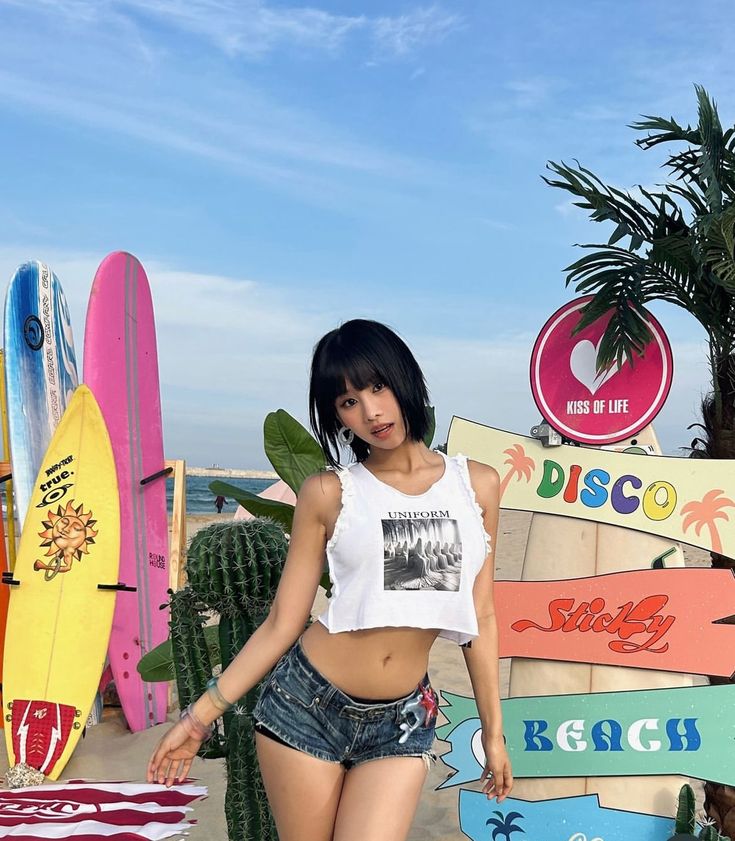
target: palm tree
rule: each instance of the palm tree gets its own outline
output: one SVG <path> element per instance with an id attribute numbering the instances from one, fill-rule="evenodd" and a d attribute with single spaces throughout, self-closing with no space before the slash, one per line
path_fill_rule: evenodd
<path id="1" fill-rule="evenodd" d="M 704 401 L 702 419 L 703 436 L 695 438 L 691 445 L 692 455 L 735 459 L 735 127 L 722 129 L 715 103 L 701 86 L 695 86 L 698 108 L 698 125 L 684 127 L 671 118 L 647 116 L 630 127 L 647 135 L 635 141 L 642 150 L 677 144 L 664 163 L 670 180 L 651 191 L 638 186 L 635 194 L 607 185 L 585 167 L 549 162 L 547 166 L 554 177 L 544 179 L 549 185 L 567 191 L 576 198 L 575 205 L 589 212 L 591 221 L 613 223 L 614 229 L 606 244 L 586 244 L 590 252 L 567 268 L 567 283 L 582 293 L 593 293 L 593 299 L 582 309 L 578 332 L 612 309 L 613 313 L 600 344 L 597 362 L 599 371 L 626 358 L 633 364 L 652 337 L 643 305 L 654 300 L 666 301 L 687 310 L 703 327 L 707 335 L 713 392 Z M 730 836 L 735 829 L 735 788 L 705 784 L 705 809 Z M 734 560 L 714 553 L 713 566 L 735 568 Z"/>
<path id="2" fill-rule="evenodd" d="M 724 496 L 723 491 L 714 489 L 707 492 L 701 501 L 690 501 L 682 507 L 681 514 L 685 516 L 681 527 L 685 533 L 693 524 L 698 537 L 703 527 L 707 527 L 710 533 L 712 551 L 719 554 L 722 548 L 719 533 L 715 521 L 719 519 L 729 520 L 729 516 L 723 509 L 729 507 L 735 507 L 735 501 Z"/>
<path id="3" fill-rule="evenodd" d="M 523 818 L 522 814 L 516 811 L 512 811 L 505 815 L 499 810 L 494 810 L 494 814 L 498 816 L 497 818 L 490 818 L 486 821 L 486 825 L 494 825 L 495 829 L 492 832 L 492 839 L 495 841 L 500 834 L 508 841 L 512 833 L 519 832 L 525 834 L 525 829 L 512 822 L 517 818 Z"/>
<path id="4" fill-rule="evenodd" d="M 510 469 L 503 478 L 500 485 L 499 494 L 501 499 L 512 477 L 515 475 L 519 482 L 523 477 L 527 482 L 531 479 L 532 472 L 535 468 L 535 464 L 534 460 L 525 454 L 525 450 L 521 444 L 515 444 L 503 452 L 510 457 L 505 460 L 504 464 L 509 465 Z"/>

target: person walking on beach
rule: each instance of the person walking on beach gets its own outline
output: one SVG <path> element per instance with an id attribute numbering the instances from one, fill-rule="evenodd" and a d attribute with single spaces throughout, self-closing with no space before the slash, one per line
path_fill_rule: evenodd
<path id="1" fill-rule="evenodd" d="M 228 667 L 160 740 L 147 767 L 148 780 L 171 784 L 186 777 L 197 752 L 216 718 L 267 675 L 253 713 L 258 761 L 280 841 L 405 841 L 430 767 L 437 759 L 432 750 L 438 700 L 427 673 L 430 648 L 438 635 L 461 645 L 482 726 L 481 742 L 486 759 L 480 781 L 487 798 L 506 799 L 514 781 L 504 742 L 499 694 L 497 630 L 493 602 L 494 547 L 499 510 L 499 477 L 492 467 L 429 450 L 423 442 L 428 426 L 428 395 L 423 375 L 409 348 L 392 330 L 376 322 L 359 319 L 345 323 L 319 340 L 312 359 L 309 403 L 311 423 L 331 468 L 308 478 L 300 488 L 284 570 L 269 614 Z M 407 558 L 419 557 L 434 534 L 446 535 L 452 541 L 454 576 L 407 577 L 388 547 L 399 521 L 411 541 L 402 551 Z M 326 556 L 334 588 L 326 611 L 307 626 Z M 340 454 L 347 449 L 355 462 L 342 468 Z"/>
<path id="2" fill-rule="evenodd" d="M 226 500 L 224 496 L 218 495 L 215 500 L 215 505 L 218 513 L 221 513 L 224 505 L 226 504 Z"/>

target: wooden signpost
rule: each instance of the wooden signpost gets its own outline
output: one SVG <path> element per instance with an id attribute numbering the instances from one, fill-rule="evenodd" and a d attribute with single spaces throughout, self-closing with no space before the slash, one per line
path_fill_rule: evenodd
<path id="1" fill-rule="evenodd" d="M 722 685 L 633 691 L 540 696 L 502 700 L 504 734 L 515 777 L 561 777 L 681 774 L 730 784 L 735 780 L 735 752 L 731 748 L 732 711 L 735 706 L 735 685 Z M 452 750 L 442 756 L 443 762 L 457 771 L 440 788 L 478 780 L 485 762 L 480 736 L 481 731 L 475 699 L 442 691 L 441 696 L 449 705 L 439 707 L 449 722 L 437 728 L 437 736 L 450 742 Z"/>
<path id="2" fill-rule="evenodd" d="M 735 558 L 735 475 L 731 461 L 712 459 L 706 461 L 650 455 L 645 456 L 565 445 L 546 448 L 536 439 L 500 430 L 454 416 L 449 430 L 448 453 L 459 453 L 497 468 L 501 477 L 501 507 L 570 517 L 629 528 L 697 546 Z"/>
<path id="3" fill-rule="evenodd" d="M 732 571 L 701 568 L 679 568 L 630 571 L 574 579 L 518 582 L 500 581 L 495 582 L 495 599 L 501 657 L 518 657 L 603 664 L 697 674 L 731 676 L 735 670 L 735 625 L 722 622 L 735 612 L 735 576 Z"/>

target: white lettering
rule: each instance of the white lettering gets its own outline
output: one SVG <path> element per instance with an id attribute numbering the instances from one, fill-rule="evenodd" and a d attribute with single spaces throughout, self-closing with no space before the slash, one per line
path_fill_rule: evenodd
<path id="1" fill-rule="evenodd" d="M 556 736 L 557 742 L 562 749 L 566 751 L 577 752 L 586 750 L 587 745 L 587 741 L 582 739 L 584 728 L 584 720 L 568 720 L 559 725 Z"/>
<path id="2" fill-rule="evenodd" d="M 651 739 L 647 747 L 643 745 L 641 738 L 642 730 L 658 731 L 659 719 L 641 719 L 632 723 L 628 730 L 628 741 L 631 747 L 635 750 L 643 752 L 652 752 L 660 750 L 661 746 L 661 740 Z"/>

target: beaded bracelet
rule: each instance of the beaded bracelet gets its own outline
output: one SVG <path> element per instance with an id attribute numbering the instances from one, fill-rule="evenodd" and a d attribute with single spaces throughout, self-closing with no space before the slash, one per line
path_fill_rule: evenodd
<path id="1" fill-rule="evenodd" d="M 213 724 L 205 725 L 199 720 L 193 710 L 193 704 L 189 704 L 189 706 L 182 711 L 180 717 L 180 722 L 190 736 L 195 739 L 202 742 L 206 741 L 211 738 L 214 728 Z"/>
<path id="2" fill-rule="evenodd" d="M 208 682 L 206 686 L 207 691 L 212 702 L 220 711 L 227 712 L 233 705 L 231 702 L 227 701 L 221 693 L 218 686 L 218 678 L 212 677 Z"/>

